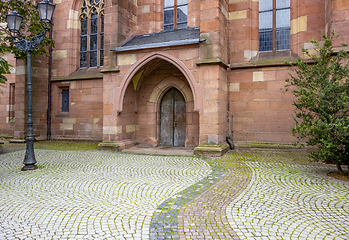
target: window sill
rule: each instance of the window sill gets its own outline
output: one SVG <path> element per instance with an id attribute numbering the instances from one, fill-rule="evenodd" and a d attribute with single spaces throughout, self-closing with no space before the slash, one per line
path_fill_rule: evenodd
<path id="1" fill-rule="evenodd" d="M 60 112 L 54 117 L 69 117 L 70 113 L 69 115 L 69 112 Z"/>
<path id="2" fill-rule="evenodd" d="M 251 68 L 260 67 L 281 66 L 289 66 L 293 64 L 291 63 L 296 63 L 296 61 L 298 57 L 296 54 L 292 54 L 290 50 L 286 50 L 288 51 L 267 52 L 260 52 L 257 56 L 253 58 L 251 62 L 237 63 L 230 64 L 230 69 L 234 69 Z"/>
<path id="3" fill-rule="evenodd" d="M 284 51 L 268 52 L 259 52 L 257 56 L 251 60 L 254 61 L 260 61 L 274 59 L 290 59 L 299 57 L 295 54 L 292 54 L 291 50 L 282 50 Z"/>
<path id="4" fill-rule="evenodd" d="M 84 69 L 80 69 L 69 76 L 65 77 L 55 77 L 51 79 L 51 82 L 60 81 L 82 80 L 98 79 L 102 79 L 103 77 L 103 73 L 101 73 L 101 70 L 104 68 L 88 68 Z"/>

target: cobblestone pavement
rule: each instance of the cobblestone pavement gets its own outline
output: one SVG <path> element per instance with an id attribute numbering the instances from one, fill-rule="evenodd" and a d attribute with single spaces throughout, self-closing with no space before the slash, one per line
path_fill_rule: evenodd
<path id="1" fill-rule="evenodd" d="M 250 173 L 249 169 L 245 164 L 232 161 L 228 158 L 224 163 L 228 170 L 228 172 L 224 179 L 211 187 L 201 195 L 187 204 L 180 210 L 178 218 L 179 223 L 178 227 L 181 239 L 239 239 L 228 223 L 228 220 L 225 214 L 225 210 L 233 199 L 238 196 L 241 191 L 246 187 L 250 179 Z"/>
<path id="2" fill-rule="evenodd" d="M 211 159 L 205 158 L 201 159 L 205 161 L 211 165 L 212 171 L 209 175 L 200 181 L 180 192 L 175 196 L 167 200 L 159 206 L 154 214 L 151 222 L 150 237 L 152 239 L 164 239 L 168 238 L 175 239 L 179 239 L 178 224 L 177 219 L 180 218 L 179 223 L 182 220 L 181 215 L 177 215 L 181 208 L 182 209 L 183 205 L 189 202 L 193 199 L 201 194 L 220 180 L 226 175 L 226 168 L 217 162 Z M 198 209 L 198 211 L 202 211 L 204 209 Z"/>
<path id="3" fill-rule="evenodd" d="M 206 162 L 194 157 L 171 157 L 144 155 L 118 154 L 103 152 L 72 152 L 36 150 L 36 158 L 40 165 L 41 169 L 28 172 L 21 172 L 24 151 L 20 151 L 1 155 L 0 168 L 0 239 L 73 239 L 149 239 L 150 233 L 150 225 L 153 214 L 163 202 L 212 173 L 211 168 Z"/>
<path id="4" fill-rule="evenodd" d="M 322 165 L 316 166 L 293 165 L 277 163 L 245 162 L 252 170 L 252 178 L 250 183 L 246 189 L 233 201 L 230 204 L 226 211 L 229 223 L 233 229 L 241 239 L 349 239 L 349 182 L 331 179 L 325 174 L 331 171 L 335 171 L 335 168 L 327 167 Z"/>
<path id="5" fill-rule="evenodd" d="M 164 156 L 125 154 L 96 151 L 83 152 L 42 150 L 35 150 L 40 169 L 28 172 L 21 172 L 24 151 L 0 154 L 0 239 L 349 239 L 349 183 L 329 178 L 326 174 L 335 168 L 322 165 L 301 165 L 252 161 L 237 157 L 227 157 L 220 159 L 201 158 L 190 156 Z"/>

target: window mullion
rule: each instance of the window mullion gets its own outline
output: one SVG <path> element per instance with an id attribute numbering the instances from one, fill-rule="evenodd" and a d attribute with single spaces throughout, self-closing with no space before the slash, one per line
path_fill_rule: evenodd
<path id="1" fill-rule="evenodd" d="M 100 51 L 101 47 L 100 49 L 101 43 L 100 34 L 101 30 L 100 32 L 101 28 L 101 18 L 102 17 L 98 16 L 97 25 L 97 67 L 100 67 Z"/>
<path id="2" fill-rule="evenodd" d="M 177 0 L 174 0 L 174 29 L 178 28 L 177 27 Z"/>
<path id="3" fill-rule="evenodd" d="M 91 25 L 91 18 L 89 17 L 87 21 L 87 67 L 91 66 L 90 65 L 90 41 Z"/>
<path id="4" fill-rule="evenodd" d="M 273 0 L 273 34 L 272 32 L 273 38 L 273 52 L 276 52 L 276 0 Z"/>

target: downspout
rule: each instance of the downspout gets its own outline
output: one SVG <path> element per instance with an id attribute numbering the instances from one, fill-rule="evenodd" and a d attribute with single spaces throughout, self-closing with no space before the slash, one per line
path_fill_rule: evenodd
<path id="1" fill-rule="evenodd" d="M 232 126 L 231 139 L 229 135 L 227 136 L 226 140 L 229 145 L 231 150 L 232 150 L 236 147 L 235 146 L 233 139 L 233 114 L 232 117 Z"/>
<path id="2" fill-rule="evenodd" d="M 232 135 L 230 139 L 229 128 L 228 126 L 226 136 L 226 141 L 229 145 L 230 149 L 233 150 L 235 146 L 234 147 L 233 136 L 233 114 L 232 116 L 232 120 L 231 118 L 232 124 Z M 227 106 L 227 121 L 229 124 L 229 116 L 230 108 L 230 104 L 228 101 Z M 228 90 L 229 94 L 230 93 L 230 89 L 229 88 Z M 228 89 L 229 87 L 229 86 L 228 84 Z"/>
<path id="3" fill-rule="evenodd" d="M 51 84 L 52 73 L 51 75 L 52 67 L 52 47 L 50 44 L 49 49 L 49 57 L 48 76 L 48 98 L 47 117 L 47 140 L 51 140 L 51 135 L 52 131 L 51 122 L 52 124 L 51 115 L 51 104 L 52 102 L 51 87 L 52 89 Z M 49 39 L 52 40 L 52 28 L 53 24 L 51 22 L 50 26 L 51 28 L 49 34 Z M 52 3 L 52 0 L 49 1 Z"/>

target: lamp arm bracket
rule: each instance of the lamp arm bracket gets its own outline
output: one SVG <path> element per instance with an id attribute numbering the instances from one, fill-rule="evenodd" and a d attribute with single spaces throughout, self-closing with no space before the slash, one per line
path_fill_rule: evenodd
<path id="1" fill-rule="evenodd" d="M 28 41 L 24 39 L 18 41 L 14 41 L 14 43 L 17 49 L 21 51 L 27 52 L 30 51 L 30 52 L 34 50 L 34 48 L 35 48 L 40 45 L 40 44 L 43 40 L 45 37 L 46 33 L 48 29 L 48 28 L 45 27 L 44 30 L 46 30 L 42 33 L 38 35 L 36 35 L 29 41 Z"/>
<path id="2" fill-rule="evenodd" d="M 32 38 L 30 42 L 31 44 L 31 48 L 32 50 L 38 46 L 42 42 L 45 37 L 47 31 L 46 28 L 45 29 L 44 33 L 40 34 L 41 35 L 36 35 Z"/>
<path id="3" fill-rule="evenodd" d="M 26 52 L 27 50 L 27 45 L 28 41 L 24 39 L 23 39 L 19 41 L 14 41 L 14 43 L 16 47 L 18 50 Z"/>

